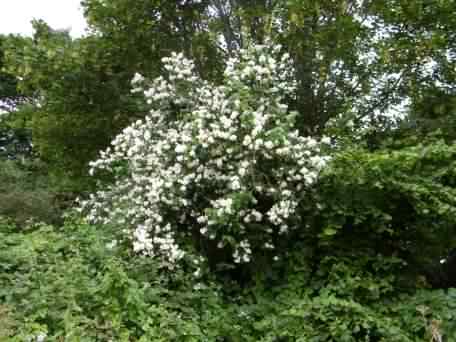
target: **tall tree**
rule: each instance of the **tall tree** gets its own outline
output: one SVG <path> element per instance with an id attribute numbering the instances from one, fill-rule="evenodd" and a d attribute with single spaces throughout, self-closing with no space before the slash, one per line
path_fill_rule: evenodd
<path id="1" fill-rule="evenodd" d="M 456 22 L 454 14 L 456 10 L 456 1 L 450 0 L 442 1 L 373 1 L 370 7 L 371 14 L 376 17 L 385 36 L 380 47 L 383 56 L 382 60 L 391 72 L 398 72 L 401 88 L 402 97 L 409 99 L 410 105 L 408 126 L 415 134 L 417 127 L 421 133 L 426 134 L 440 130 L 447 140 L 456 138 Z"/>
<path id="2" fill-rule="evenodd" d="M 129 1 L 118 1 L 107 4 L 97 1 L 85 1 L 84 5 L 92 34 L 86 37 L 73 40 L 66 31 L 55 31 L 42 21 L 34 22 L 35 33 L 33 39 L 12 36 L 8 41 L 6 56 L 7 68 L 12 74 L 21 78 L 19 85 L 24 93 L 31 94 L 40 100 L 31 118 L 35 145 L 42 158 L 49 162 L 55 171 L 74 177 L 81 177 L 87 174 L 88 161 L 95 159 L 99 150 L 103 149 L 118 132 L 129 123 L 143 116 L 145 111 L 137 104 L 131 92 L 130 82 L 136 71 L 154 77 L 163 73 L 161 59 L 172 51 L 183 49 L 197 61 L 199 72 L 207 77 L 220 77 L 220 63 L 215 51 L 209 43 L 209 31 L 200 29 L 200 12 L 197 6 L 178 5 L 167 2 L 136 2 L 133 7 Z"/>
<path id="3" fill-rule="evenodd" d="M 268 36 L 284 45 L 293 57 L 297 72 L 299 95 L 293 106 L 300 112 L 301 129 L 311 131 L 322 129 L 328 120 L 341 115 L 354 119 L 354 124 L 363 125 L 366 119 L 375 120 L 383 114 L 391 115 L 409 101 L 417 104 L 412 108 L 415 113 L 419 103 L 426 103 L 425 97 L 436 98 L 436 91 L 447 97 L 454 93 L 455 67 L 455 20 L 452 14 L 456 9 L 454 0 L 434 1 L 397 1 L 347 0 L 338 2 L 327 0 L 301 0 L 279 1 L 267 0 L 245 1 L 240 0 L 220 1 L 210 1 L 213 24 L 223 38 L 227 52 L 231 53 L 234 47 L 241 47 L 250 41 L 260 43 Z"/>
<path id="4" fill-rule="evenodd" d="M 88 23 L 94 33 L 100 36 L 109 43 L 119 59 L 127 69 L 144 73 L 151 76 L 156 76 L 163 72 L 161 58 L 169 55 L 174 51 L 181 51 L 194 60 L 199 73 L 208 78 L 220 76 L 220 53 L 213 42 L 218 38 L 208 29 L 208 0 L 192 1 L 140 0 L 133 2 L 126 0 L 117 0 L 108 2 L 99 0 L 84 0 L 82 3 Z"/>
<path id="5" fill-rule="evenodd" d="M 190 1 L 140 0 L 133 2 L 126 0 L 84 0 L 82 4 L 92 33 L 85 38 L 72 40 L 66 32 L 55 32 L 43 23 L 35 23 L 36 33 L 34 39 L 14 43 L 7 51 L 8 71 L 21 78 L 20 86 L 41 99 L 34 118 L 34 138 L 42 155 L 56 165 L 56 169 L 80 175 L 85 173 L 87 162 L 95 157 L 98 150 L 106 146 L 111 138 L 130 122 L 145 114 L 130 93 L 130 81 L 136 71 L 152 78 L 166 72 L 160 59 L 175 51 L 182 51 L 195 62 L 198 73 L 204 78 L 217 82 L 222 79 L 223 64 L 227 57 L 251 43 L 261 43 L 270 38 L 280 44 L 293 57 L 298 85 L 298 98 L 289 99 L 290 106 L 299 113 L 298 126 L 302 132 L 321 132 L 331 119 L 341 117 L 361 127 L 366 119 L 375 120 L 383 114 L 391 115 L 392 109 L 408 99 L 414 106 L 414 113 L 427 111 L 421 104 L 437 93 L 431 89 L 438 84 L 454 85 L 454 19 L 447 14 L 454 6 L 454 0 L 432 2 L 374 1 L 291 0 L 287 1 L 261 0 L 212 0 Z M 438 92 L 451 97 L 451 86 L 438 87 Z M 432 75 L 426 74 L 429 64 L 434 64 Z"/>
<path id="6" fill-rule="evenodd" d="M 33 95 L 37 100 L 30 118 L 35 146 L 40 156 L 54 166 L 54 170 L 74 176 L 82 175 L 88 161 L 96 156 L 96 151 L 104 147 L 115 132 L 128 122 L 128 114 L 137 111 L 131 109 L 131 99 L 127 96 L 130 77 L 123 72 L 116 72 L 120 62 L 114 62 L 112 56 L 103 51 L 104 47 L 102 40 L 95 36 L 84 39 L 72 40 L 67 32 L 53 30 L 43 22 L 34 22 L 36 32 L 33 38 L 13 37 L 8 41 L 9 45 L 6 54 L 7 65 L 13 74 L 21 76 L 20 87 L 24 93 Z"/>

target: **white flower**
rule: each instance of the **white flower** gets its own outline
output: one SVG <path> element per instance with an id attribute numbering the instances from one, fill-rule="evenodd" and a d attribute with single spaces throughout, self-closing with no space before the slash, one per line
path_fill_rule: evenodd
<path id="1" fill-rule="evenodd" d="M 36 341 L 39 342 L 44 342 L 47 336 L 47 334 L 43 332 L 44 333 L 39 333 L 36 337 Z"/>
<path id="2" fill-rule="evenodd" d="M 181 153 L 185 152 L 186 148 L 184 145 L 180 145 L 180 144 L 175 147 L 175 152 L 177 153 Z"/>
<path id="3" fill-rule="evenodd" d="M 135 73 L 135 74 L 131 82 L 133 85 L 144 81 L 144 77 L 140 74 L 139 73 Z"/>
<path id="4" fill-rule="evenodd" d="M 195 272 L 192 274 L 196 277 L 200 277 L 201 275 L 201 268 L 197 268 Z M 199 289 L 198 287 L 197 289 Z"/>
<path id="5" fill-rule="evenodd" d="M 325 137 L 322 138 L 321 141 L 323 144 L 327 144 L 327 145 L 331 144 L 331 138 L 325 136 Z"/>
<path id="6" fill-rule="evenodd" d="M 252 142 L 252 140 L 250 136 L 248 135 L 244 137 L 243 144 L 245 146 L 249 146 Z"/>
<path id="7" fill-rule="evenodd" d="M 194 71 L 194 64 L 181 54 L 175 53 L 163 60 L 168 77 L 159 77 L 148 83 L 148 89 L 141 88 L 144 77 L 135 74 L 136 91 L 140 89 L 151 111 L 146 117 L 133 123 L 114 139 L 110 147 L 100 154 L 100 158 L 90 164 L 90 174 L 94 175 L 100 170 L 113 173 L 114 184 L 91 195 L 89 199 L 81 202 L 81 208 L 92 222 L 117 225 L 132 243 L 134 251 L 156 258 L 163 267 L 175 268 L 187 252 L 187 245 L 179 243 L 193 233 L 196 224 L 204 238 L 213 239 L 219 249 L 229 241 L 234 263 L 248 263 L 254 258 L 253 250 L 264 248 L 271 249 L 278 234 L 288 234 L 298 214 L 296 198 L 305 198 L 308 187 L 316 182 L 322 169 L 327 165 L 329 159 L 320 152 L 320 144 L 328 141 L 324 137 L 319 144 L 315 138 L 302 136 L 283 119 L 290 116 L 287 105 L 281 101 L 288 95 L 293 97 L 297 82 L 288 82 L 294 73 L 288 56 L 279 56 L 280 49 L 262 45 L 242 50 L 239 55 L 228 60 L 223 85 L 213 85 L 199 78 Z M 280 139 L 275 140 L 276 131 L 281 132 Z M 259 198 L 268 199 L 259 203 Z M 265 226 L 260 232 L 258 226 Z M 255 88 L 252 92 L 252 80 Z"/>
<path id="8" fill-rule="evenodd" d="M 267 242 L 264 244 L 264 248 L 269 249 L 274 249 L 274 245 L 269 242 Z"/>
<path id="9" fill-rule="evenodd" d="M 271 149 L 275 146 L 274 145 L 272 141 L 268 141 L 264 144 L 267 149 Z"/>
<path id="10" fill-rule="evenodd" d="M 206 216 L 200 216 L 197 218 L 197 222 L 201 224 L 203 223 L 207 223 L 208 219 L 208 217 Z"/>

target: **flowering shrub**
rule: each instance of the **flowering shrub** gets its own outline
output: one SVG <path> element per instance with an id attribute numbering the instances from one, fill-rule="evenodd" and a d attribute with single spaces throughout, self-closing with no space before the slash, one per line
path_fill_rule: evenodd
<path id="1" fill-rule="evenodd" d="M 235 263 L 249 263 L 256 251 L 278 259 L 277 241 L 291 230 L 303 228 L 300 215 L 297 210 L 309 187 L 313 185 L 329 159 L 321 151 L 321 143 L 314 138 L 301 136 L 295 128 L 295 113 L 288 111 L 285 99 L 295 97 L 295 85 L 291 60 L 287 54 L 280 55 L 280 46 L 271 47 L 261 45 L 240 51 L 239 56 L 228 61 L 222 85 L 211 84 L 199 78 L 194 71 L 194 65 L 181 54 L 174 54 L 163 60 L 168 74 L 149 83 L 140 75 L 136 75 L 132 82 L 134 86 L 133 92 L 142 92 L 151 110 L 149 115 L 128 127 L 113 140 L 111 147 L 102 152 L 99 159 L 91 163 L 91 174 L 100 171 L 112 173 L 116 179 L 113 184 L 94 194 L 82 204 L 90 221 L 120 225 L 127 228 L 125 232 L 132 242 L 135 251 L 159 258 L 164 266 L 172 267 L 187 254 L 198 264 L 202 259 L 201 240 L 230 252 Z M 187 241 L 199 241 L 196 249 L 199 256 L 192 252 Z"/>

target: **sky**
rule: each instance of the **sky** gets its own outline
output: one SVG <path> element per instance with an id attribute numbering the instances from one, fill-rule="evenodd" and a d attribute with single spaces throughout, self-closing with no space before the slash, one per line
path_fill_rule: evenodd
<path id="1" fill-rule="evenodd" d="M 80 4 L 80 0 L 0 0 L 0 33 L 3 34 L 13 33 L 31 36 L 33 32 L 31 24 L 31 19 L 42 19 L 50 25 L 54 29 L 66 29 L 71 28 L 71 36 L 76 37 L 83 36 L 86 25 Z"/>

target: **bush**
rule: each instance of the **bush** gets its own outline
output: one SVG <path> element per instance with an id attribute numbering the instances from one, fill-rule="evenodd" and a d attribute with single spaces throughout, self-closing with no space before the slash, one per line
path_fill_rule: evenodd
<path id="1" fill-rule="evenodd" d="M 309 200 L 310 189 L 328 160 L 316 139 L 299 135 L 294 123 L 295 113 L 288 111 L 285 98 L 294 97 L 295 86 L 292 78 L 293 72 L 288 54 L 280 55 L 280 47 L 254 46 L 228 61 L 223 84 L 219 86 L 209 84 L 194 75 L 192 62 L 177 54 L 163 60 L 170 75 L 154 80 L 148 88 L 146 82 L 139 74 L 134 80 L 135 91 L 142 91 L 151 108 L 151 115 L 127 128 L 112 143 L 112 147 L 101 153 L 100 159 L 92 163 L 92 172 L 114 174 L 115 183 L 104 186 L 83 205 L 90 221 L 116 224 L 123 229 L 128 228 L 127 238 L 132 240 L 134 250 L 156 258 L 172 269 L 182 258 L 194 264 L 198 274 L 209 266 L 213 268 L 220 265 L 255 264 L 257 259 L 277 260 L 282 253 L 279 246 L 291 231 L 302 229 L 305 223 L 297 208 Z"/>
<path id="2" fill-rule="evenodd" d="M 104 227 L 89 226 L 76 218 L 72 218 L 60 229 L 47 225 L 36 225 L 20 231 L 13 224 L 0 220 L 0 336 L 7 341 L 38 341 L 41 336 L 46 341 L 206 341 L 210 342 L 303 341 L 429 341 L 432 332 L 450 339 L 456 337 L 455 291 L 421 290 L 416 293 L 398 295 L 391 285 L 391 279 L 384 279 L 367 270 L 366 263 L 351 259 L 334 263 L 332 259 L 323 264 L 321 271 L 312 277 L 296 263 L 289 262 L 287 272 L 273 281 L 268 276 L 258 280 L 257 285 L 238 290 L 229 287 L 221 288 L 208 276 L 202 282 L 182 270 L 168 272 L 149 258 L 132 255 L 128 246 L 114 243 L 115 230 Z M 300 255 L 297 248 L 293 253 Z"/>
<path id="3" fill-rule="evenodd" d="M 429 271 L 456 246 L 454 231 L 456 224 L 456 204 L 455 173 L 456 147 L 441 141 L 424 141 L 416 145 L 403 146 L 398 149 L 388 147 L 371 152 L 358 148 L 348 148 L 334 155 L 330 167 L 326 168 L 320 179 L 316 199 L 321 208 L 316 215 L 315 235 L 320 235 L 321 255 L 332 255 L 337 257 L 348 255 L 387 257 L 396 256 L 407 266 L 395 274 L 403 278 L 408 277 L 408 284 L 401 285 L 415 288 L 420 276 L 428 275 L 428 282 L 432 281 Z"/>
<path id="4" fill-rule="evenodd" d="M 132 253 L 128 243 L 117 240 L 119 233 L 116 227 L 88 225 L 77 218 L 69 218 L 62 228 L 41 224 L 18 228 L 12 221 L 0 220 L 0 338 L 10 341 L 21 341 L 46 336 L 46 341 L 210 341 L 275 341 L 429 341 L 440 336 L 449 340 L 456 338 L 455 289 L 439 290 L 404 288 L 398 282 L 407 266 L 400 258 L 381 256 L 371 249 L 345 248 L 317 257 L 315 249 L 307 247 L 304 240 L 289 248 L 286 254 L 266 272 L 258 273 L 254 281 L 240 288 L 228 278 L 222 286 L 209 274 L 195 278 L 192 274 L 193 268 L 179 268 L 170 272 L 154 259 Z M 340 248 L 339 231 L 333 238 L 332 246 Z"/>
<path id="5" fill-rule="evenodd" d="M 1 334 L 7 334 L 14 341 L 23 341 L 29 337 L 45 334 L 50 340 L 81 341 L 193 341 L 200 341 L 230 334 L 235 334 L 233 326 L 215 287 L 196 284 L 183 273 L 165 274 L 146 259 L 127 255 L 120 246 L 113 244 L 112 235 L 107 231 L 73 221 L 59 229 L 46 225 L 35 225 L 20 232 L 10 223 L 2 220 L 0 228 L 0 299 L 4 315 L 0 320 Z"/>
<path id="6" fill-rule="evenodd" d="M 23 162 L 12 160 L 0 160 L 0 177 L 1 181 L 0 188 L 0 215 L 9 217 L 15 220 L 19 224 L 23 224 L 28 220 L 44 221 L 50 223 L 58 223 L 60 219 L 59 205 L 56 201 L 56 194 L 52 189 L 42 165 L 38 162 L 33 160 L 26 160 Z"/>

